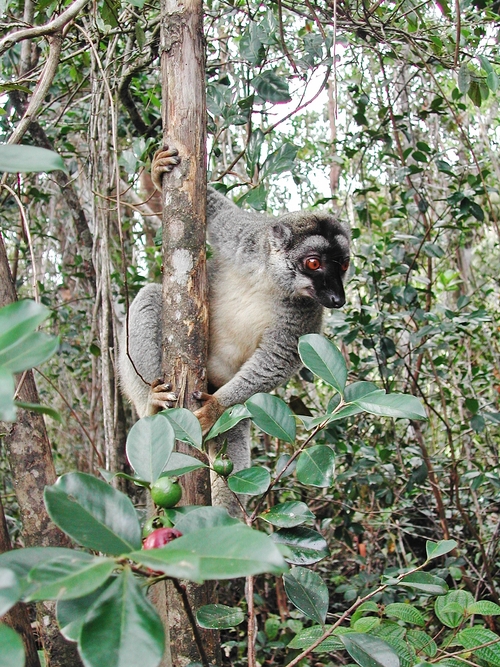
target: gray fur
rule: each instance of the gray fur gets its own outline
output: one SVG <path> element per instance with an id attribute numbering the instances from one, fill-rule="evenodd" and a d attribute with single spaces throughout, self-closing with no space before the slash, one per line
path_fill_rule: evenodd
<path id="1" fill-rule="evenodd" d="M 288 380 L 301 367 L 296 345 L 300 335 L 321 331 L 323 305 L 343 303 L 343 274 L 338 278 L 309 278 L 301 268 L 300 260 L 310 251 L 329 257 L 334 266 L 342 263 L 330 257 L 349 258 L 349 232 L 341 223 L 324 213 L 298 212 L 277 218 L 242 210 L 218 192 L 209 187 L 207 204 L 208 238 L 214 255 L 208 262 L 210 327 L 208 370 L 208 383 L 216 388 L 215 395 L 221 405 L 227 407 L 245 401 L 255 393 L 270 391 Z M 161 376 L 161 285 L 149 285 L 141 289 L 131 305 L 128 324 L 128 348 L 137 370 L 148 384 Z M 138 376 L 127 356 L 124 332 L 120 354 L 120 374 L 123 391 L 133 403 L 140 418 L 150 412 L 148 404 L 151 389 Z M 248 426 L 243 425 L 229 434 L 229 453 L 237 470 L 250 465 Z M 337 301 L 332 295 L 332 290 L 342 292 Z"/>

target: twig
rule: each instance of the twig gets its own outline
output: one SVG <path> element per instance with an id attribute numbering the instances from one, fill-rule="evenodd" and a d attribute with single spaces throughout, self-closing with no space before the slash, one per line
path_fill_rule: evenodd
<path id="1" fill-rule="evenodd" d="M 209 660 L 204 648 L 202 639 L 197 626 L 196 622 L 186 591 L 185 587 L 181 585 L 177 579 L 173 578 L 171 580 L 176 590 L 180 596 L 187 616 L 193 632 L 194 637 L 201 660 L 204 667 L 210 667 Z"/>
<path id="2" fill-rule="evenodd" d="M 46 35 L 50 35 L 61 31 L 68 23 L 72 21 L 90 0 L 77 0 L 72 4 L 66 10 L 52 21 L 44 25 L 19 30 L 4 37 L 0 42 L 0 54 L 1 54 L 18 42 L 23 40 Z"/>

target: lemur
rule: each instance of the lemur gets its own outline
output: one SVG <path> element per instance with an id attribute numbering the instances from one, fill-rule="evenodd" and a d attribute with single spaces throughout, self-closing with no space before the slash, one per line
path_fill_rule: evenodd
<path id="1" fill-rule="evenodd" d="M 328 213 L 303 211 L 277 217 L 241 209 L 210 186 L 207 197 L 208 240 L 213 254 L 208 261 L 209 305 L 209 345 L 207 371 L 209 393 L 197 392 L 195 396 L 203 405 L 195 412 L 205 435 L 226 408 L 245 401 L 255 393 L 270 391 L 287 381 L 301 366 L 297 347 L 299 336 L 321 331 L 324 308 L 341 308 L 345 302 L 344 283 L 350 260 L 350 234 L 347 226 Z M 170 385 L 161 380 L 161 353 L 162 289 L 160 284 L 150 284 L 140 290 L 130 307 L 128 330 L 128 352 L 140 374 L 150 385 L 138 376 L 127 354 L 127 332 L 122 335 L 119 366 L 122 390 L 135 406 L 138 416 L 142 417 L 175 405 L 177 395 Z M 243 422 L 229 432 L 227 453 L 236 471 L 250 466 L 248 426 Z M 164 147 L 155 154 L 152 164 L 152 181 L 160 191 L 162 178 L 181 162 L 176 148 Z"/>

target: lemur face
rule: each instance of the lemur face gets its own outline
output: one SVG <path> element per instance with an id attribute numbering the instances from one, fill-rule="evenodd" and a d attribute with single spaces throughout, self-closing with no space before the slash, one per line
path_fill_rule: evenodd
<path id="1" fill-rule="evenodd" d="M 344 282 L 349 267 L 350 253 L 349 233 L 344 225 L 328 214 L 309 214 L 301 213 L 282 217 L 273 228 L 274 238 L 280 241 L 281 250 L 285 257 L 288 271 L 289 287 L 294 296 L 312 298 L 327 308 L 341 308 L 345 302 Z"/>

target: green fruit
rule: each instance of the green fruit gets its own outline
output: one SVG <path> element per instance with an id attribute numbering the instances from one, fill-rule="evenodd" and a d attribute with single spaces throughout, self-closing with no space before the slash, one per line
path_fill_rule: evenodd
<path id="1" fill-rule="evenodd" d="M 232 461 L 227 456 L 223 455 L 215 458 L 212 464 L 212 468 L 219 476 L 225 477 L 229 476 L 233 470 L 234 465 Z"/>
<path id="2" fill-rule="evenodd" d="M 152 499 L 156 505 L 165 508 L 170 508 L 175 506 L 181 498 L 182 494 L 182 488 L 175 477 L 162 476 L 152 484 L 150 490 Z"/>

